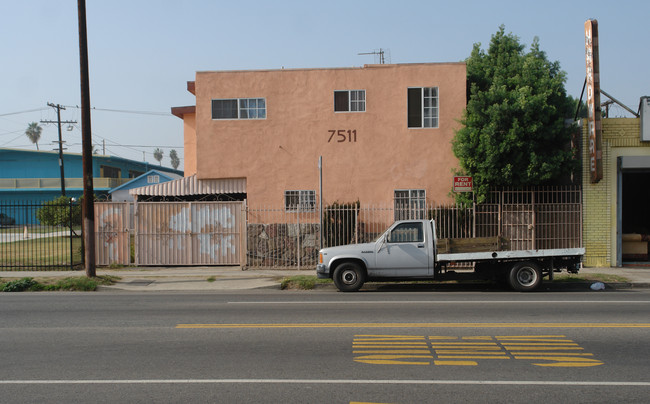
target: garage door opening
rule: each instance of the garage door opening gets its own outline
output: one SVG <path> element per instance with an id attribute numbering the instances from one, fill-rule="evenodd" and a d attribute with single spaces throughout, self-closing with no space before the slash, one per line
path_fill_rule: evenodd
<path id="1" fill-rule="evenodd" d="M 650 191 L 650 170 L 629 172 L 623 171 L 620 177 L 622 184 L 620 191 L 621 202 L 619 218 L 620 222 L 622 253 L 622 266 L 650 266 L 650 207 L 649 203 Z"/>

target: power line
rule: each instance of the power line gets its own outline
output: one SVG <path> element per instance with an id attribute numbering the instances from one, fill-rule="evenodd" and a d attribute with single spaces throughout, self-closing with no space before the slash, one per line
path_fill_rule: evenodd
<path id="1" fill-rule="evenodd" d="M 20 114 L 34 112 L 46 110 L 48 109 L 46 108 L 42 107 L 44 108 L 40 108 L 34 109 L 21 111 L 8 113 L 0 114 L 0 118 L 1 117 Z"/>
<path id="2" fill-rule="evenodd" d="M 171 113 L 165 112 L 148 111 L 128 110 L 115 109 L 99 108 L 93 107 L 90 109 L 97 111 L 112 112 L 133 114 L 148 115 L 167 116 L 171 116 Z M 65 106 L 71 108 L 75 108 L 79 109 L 79 106 Z"/>

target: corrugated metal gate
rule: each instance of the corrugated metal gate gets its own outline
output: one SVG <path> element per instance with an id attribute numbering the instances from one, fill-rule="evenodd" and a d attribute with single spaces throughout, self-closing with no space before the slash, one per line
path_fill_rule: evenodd
<path id="1" fill-rule="evenodd" d="M 242 248 L 243 210 L 243 202 L 145 202 L 135 205 L 128 202 L 95 202 L 96 265 L 131 265 L 131 246 L 134 242 L 134 265 L 240 265 L 242 252 L 246 248 Z"/>
<path id="2" fill-rule="evenodd" d="M 113 264 L 126 265 L 130 264 L 130 229 L 132 229 L 130 218 L 131 218 L 131 204 L 127 202 L 94 202 L 95 218 L 95 235 L 96 265 L 108 265 Z"/>
<path id="3" fill-rule="evenodd" d="M 136 204 L 135 225 L 135 265 L 240 265 L 242 250 L 243 202 L 145 202 Z"/>

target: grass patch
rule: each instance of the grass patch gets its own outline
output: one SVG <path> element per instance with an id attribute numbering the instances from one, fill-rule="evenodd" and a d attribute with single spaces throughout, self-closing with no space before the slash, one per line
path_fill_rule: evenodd
<path id="1" fill-rule="evenodd" d="M 61 279 L 43 278 L 45 279 L 36 279 L 28 277 L 12 280 L 5 282 L 0 281 L 0 291 L 5 292 L 40 291 L 96 291 L 98 286 L 114 284 L 120 278 L 113 276 L 104 275 L 92 278 L 84 277 L 69 277 Z"/>
<path id="2" fill-rule="evenodd" d="M 81 237 L 48 237 L 46 238 L 37 238 L 4 243 L 0 243 L 0 257 L 4 266 L 26 267 L 33 266 L 59 266 L 62 268 L 69 268 L 71 259 L 70 254 L 72 251 L 72 263 L 78 263 L 82 262 L 81 251 Z"/>
<path id="3" fill-rule="evenodd" d="M 207 278 L 207 282 L 214 282 L 216 281 L 216 277 L 214 276 L 210 276 L 212 277 Z"/>
<path id="4" fill-rule="evenodd" d="M 629 282 L 629 279 L 622 276 L 611 274 L 601 274 L 597 273 L 591 274 L 563 274 L 558 275 L 554 275 L 554 282 L 564 282 L 568 283 L 575 282 L 592 282 L 615 283 L 621 283 Z"/>
<path id="5" fill-rule="evenodd" d="M 329 279 L 318 279 L 317 276 L 309 275 L 298 275 L 296 276 L 286 277 L 282 279 L 280 286 L 282 290 L 289 289 L 312 290 L 318 284 L 331 284 L 333 280 Z"/>

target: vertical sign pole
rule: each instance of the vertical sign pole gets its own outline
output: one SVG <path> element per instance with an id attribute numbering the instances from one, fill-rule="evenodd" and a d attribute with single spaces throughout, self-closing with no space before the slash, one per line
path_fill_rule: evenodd
<path id="1" fill-rule="evenodd" d="M 320 249 L 324 248 L 323 247 L 323 197 L 322 174 L 322 156 L 319 156 L 318 164 L 319 174 L 319 205 L 320 227 Z"/>

